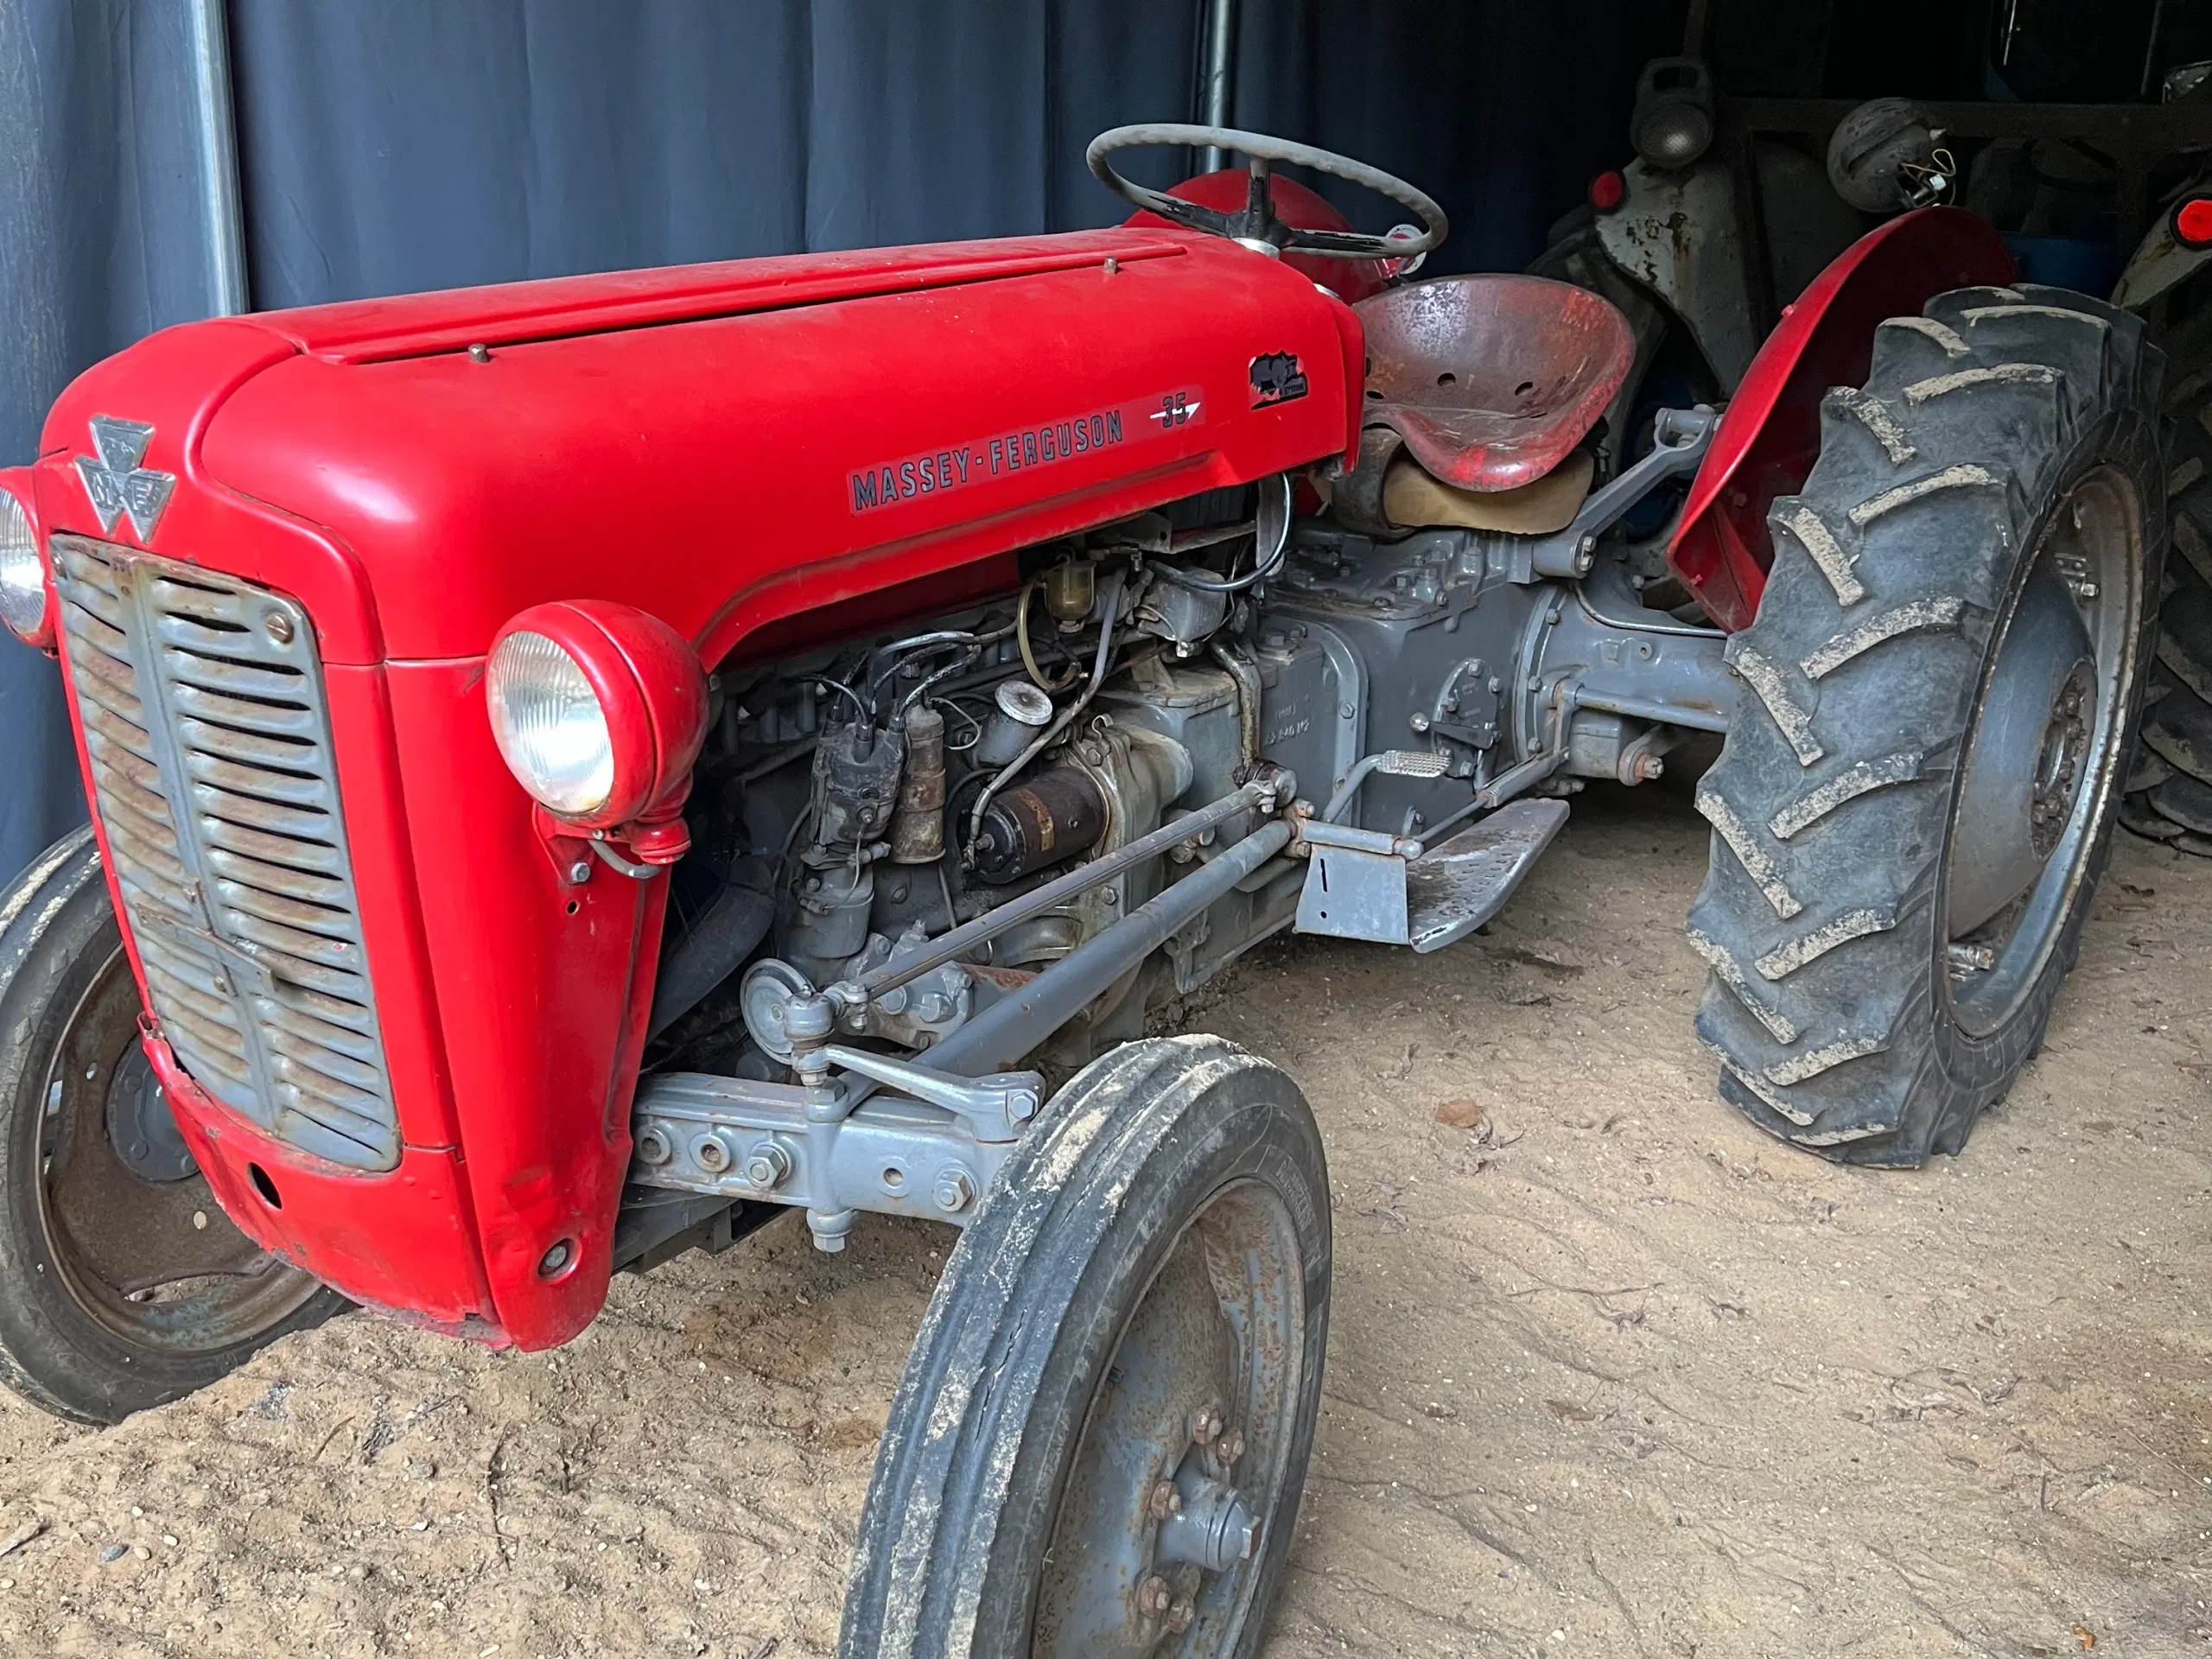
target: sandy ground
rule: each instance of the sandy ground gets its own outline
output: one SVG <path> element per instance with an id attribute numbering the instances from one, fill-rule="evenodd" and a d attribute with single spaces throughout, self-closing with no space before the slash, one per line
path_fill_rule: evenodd
<path id="1" fill-rule="evenodd" d="M 2212 866 L 2126 841 L 2044 1054 L 1961 1159 L 1908 1176 L 1835 1169 L 1764 1138 L 1719 1103 L 1688 1024 L 1700 976 L 1678 929 L 1704 861 L 1702 828 L 1680 804 L 1647 795 L 1631 806 L 1591 799 L 1495 932 L 1432 958 L 1307 940 L 1270 947 L 1197 1020 L 1286 1064 L 1320 1114 L 1338 1196 L 1335 1306 L 1325 1418 L 1268 1659 L 1334 1654 L 1681 1656 L 2212 1655 Z M 874 1440 L 949 1236 L 923 1226 L 865 1222 L 842 1259 L 817 1257 L 788 1220 L 733 1251 L 621 1281 L 598 1325 L 559 1355 L 496 1356 L 354 1316 L 279 1345 L 218 1389 L 102 1433 L 68 1427 L 0 1400 L 0 1541 L 41 1529 L 0 1560 L 0 1643 L 10 1655 L 671 1655 L 794 1659 L 829 1650 Z"/>

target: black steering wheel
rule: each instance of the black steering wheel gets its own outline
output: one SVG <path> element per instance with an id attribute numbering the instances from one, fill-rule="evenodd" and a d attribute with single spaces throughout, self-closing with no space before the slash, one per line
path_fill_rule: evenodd
<path id="1" fill-rule="evenodd" d="M 1289 252 L 1344 259 L 1410 258 L 1440 245 L 1448 232 L 1448 220 L 1438 204 L 1405 181 L 1342 155 L 1264 135 L 1221 127 L 1178 124 L 1139 124 L 1110 130 L 1093 139 L 1085 154 L 1088 166 L 1099 181 L 1132 204 L 1187 228 L 1228 238 L 1270 254 Z M 1420 235 L 1381 235 L 1297 228 L 1285 224 L 1274 213 L 1270 181 L 1273 167 L 1279 162 L 1301 166 L 1360 185 L 1408 209 L 1422 222 Z M 1133 182 L 1115 171 L 1108 158 L 1122 149 L 1160 144 L 1217 148 L 1245 156 L 1251 177 L 1246 206 L 1233 213 L 1211 208 Z"/>

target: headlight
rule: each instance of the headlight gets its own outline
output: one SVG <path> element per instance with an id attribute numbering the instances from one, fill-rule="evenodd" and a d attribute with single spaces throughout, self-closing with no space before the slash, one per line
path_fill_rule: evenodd
<path id="1" fill-rule="evenodd" d="M 1715 137 L 1714 98 L 1710 72 L 1700 59 L 1681 57 L 1656 60 L 1646 65 L 1640 74 L 1630 124 L 1631 146 L 1649 166 L 1676 170 L 1692 165 L 1705 154 Z"/>
<path id="2" fill-rule="evenodd" d="M 703 738 L 707 709 L 705 677 L 688 641 L 660 620 L 630 607 L 597 601 L 535 606 L 510 620 L 495 642 L 486 669 L 487 710 L 499 752 L 524 790 L 552 814 L 582 829 L 600 830 L 676 818 Z"/>
<path id="3" fill-rule="evenodd" d="M 603 708 L 581 666 L 553 640 L 538 632 L 524 630 L 508 633 L 497 645 L 486 670 L 486 685 L 493 733 L 505 760 L 528 792 L 556 815 L 591 814 L 606 804 L 615 780 L 613 741 Z"/>
<path id="4" fill-rule="evenodd" d="M 47 584 L 31 521 L 19 499 L 10 490 L 0 486 L 0 621 L 27 643 L 43 649 L 52 645 L 52 633 L 48 626 Z"/>

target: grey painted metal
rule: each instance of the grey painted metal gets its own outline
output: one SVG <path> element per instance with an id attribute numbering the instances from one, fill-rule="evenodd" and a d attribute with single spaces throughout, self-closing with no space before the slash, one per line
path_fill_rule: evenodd
<path id="1" fill-rule="evenodd" d="M 250 308 L 245 229 L 236 131 L 234 89 L 225 0 L 188 0 L 191 15 L 192 70 L 196 118 L 200 192 L 206 238 L 211 315 L 238 315 Z"/>
<path id="2" fill-rule="evenodd" d="M 1011 1140 L 979 1141 L 972 1121 L 939 1106 L 894 1095 L 878 1095 L 848 1112 L 823 1120 L 811 1115 L 813 1092 L 808 1087 L 698 1073 L 664 1073 L 642 1080 L 632 1114 L 633 1160 L 628 1179 L 639 1185 L 805 1209 L 812 1217 L 848 1217 L 859 1210 L 965 1224 L 972 1218 L 975 1195 L 984 1191 L 1014 1144 Z M 1034 1074 L 1025 1074 L 1026 1087 L 1042 1089 Z M 962 1197 L 955 1206 L 942 1203 L 940 1194 Z"/>
<path id="3" fill-rule="evenodd" d="M 209 572 L 83 537 L 57 534 L 50 539 L 62 626 L 102 823 L 156 1020 L 181 1064 L 208 1092 L 283 1141 L 348 1168 L 385 1170 L 397 1166 L 398 1133 L 362 934 L 314 630 L 296 601 Z"/>
<path id="4" fill-rule="evenodd" d="M 1274 798 L 1274 787 L 1268 780 L 1255 780 L 1214 801 L 934 938 L 928 946 L 868 972 L 855 984 L 831 986 L 829 993 L 842 1004 L 858 1005 L 962 957 L 1016 925 L 1050 910 L 1255 808 L 1263 808 Z"/>
<path id="5" fill-rule="evenodd" d="M 1154 1548 L 1157 1560 L 1189 1563 L 1208 1572 L 1223 1572 L 1250 1556 L 1258 1534 L 1258 1523 L 1235 1487 L 1213 1478 L 1187 1460 L 1173 1478 L 1178 1506 L 1160 1524 Z"/>
<path id="6" fill-rule="evenodd" d="M 1337 821 L 1369 776 L 1378 772 L 1387 776 L 1433 779 L 1446 776 L 1452 769 L 1452 758 L 1447 753 L 1431 751 L 1383 751 L 1362 758 L 1338 786 L 1321 814 L 1323 822 Z"/>
<path id="7" fill-rule="evenodd" d="M 1290 827 L 1276 821 L 1255 830 L 1049 968 L 929 1052 L 931 1068 L 970 1077 L 1010 1065 L 1034 1050 L 1091 1001 L 1288 844 Z"/>
<path id="8" fill-rule="evenodd" d="M 1661 408 L 1654 416 L 1652 448 L 1645 455 L 1586 498 L 1569 525 L 1557 533 L 1535 539 L 1529 563 L 1535 575 L 1572 579 L 1584 575 L 1592 568 L 1598 538 L 1661 483 L 1696 471 L 1719 423 L 1717 412 L 1707 405 L 1687 409 Z"/>
<path id="9" fill-rule="evenodd" d="M 2056 573 L 2045 563 L 2030 579 L 2009 619 L 1978 716 L 1966 760 L 1946 876 L 1947 919 L 1951 937 L 1964 935 L 1994 916 L 2034 883 L 2054 847 L 2035 836 L 2034 799 L 2060 717 L 2057 703 L 2078 670 L 2094 665 L 2094 649 L 2084 620 Z M 2082 779 L 2077 743 L 2066 753 L 2068 796 Z"/>
<path id="10" fill-rule="evenodd" d="M 1407 861 L 1395 853 L 1351 846 L 1315 846 L 1310 855 L 1295 924 L 1300 933 L 1399 944 L 1408 941 Z"/>

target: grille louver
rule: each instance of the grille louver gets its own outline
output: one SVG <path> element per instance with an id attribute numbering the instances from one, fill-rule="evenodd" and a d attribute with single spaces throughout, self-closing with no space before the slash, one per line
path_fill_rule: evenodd
<path id="1" fill-rule="evenodd" d="M 66 642 L 100 813 L 156 1020 L 181 1064 L 208 1092 L 288 1144 L 349 1167 L 376 1171 L 397 1166 L 399 1139 L 362 943 L 313 629 L 296 601 L 207 571 L 70 535 L 51 538 Z"/>

